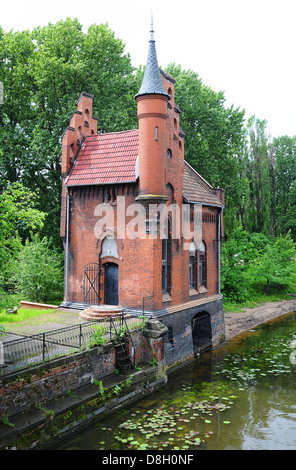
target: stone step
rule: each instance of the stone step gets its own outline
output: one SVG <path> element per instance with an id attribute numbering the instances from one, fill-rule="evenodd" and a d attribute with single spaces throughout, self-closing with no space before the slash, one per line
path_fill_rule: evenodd
<path id="1" fill-rule="evenodd" d="M 101 305 L 103 306 L 93 306 L 88 308 L 84 310 L 79 314 L 82 319 L 89 321 L 96 320 L 104 318 L 107 318 L 111 316 L 114 317 L 123 315 L 122 314 L 122 308 L 121 308 L 117 306 L 105 305 Z"/>

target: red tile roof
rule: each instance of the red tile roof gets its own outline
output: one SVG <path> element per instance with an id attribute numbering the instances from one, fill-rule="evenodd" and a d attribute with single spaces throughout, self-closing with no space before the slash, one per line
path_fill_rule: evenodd
<path id="1" fill-rule="evenodd" d="M 94 185 L 127 182 L 136 182 L 135 166 L 138 155 L 138 130 L 131 130 L 116 133 L 100 134 L 87 136 L 82 146 L 77 159 L 69 176 L 65 184 L 69 186 Z"/>
<path id="2" fill-rule="evenodd" d="M 100 134 L 87 136 L 82 146 L 76 161 L 68 178 L 65 184 L 68 186 L 80 186 L 89 185 L 112 184 L 128 182 L 134 182 L 137 180 L 136 169 L 136 162 L 138 155 L 139 137 L 137 128 L 136 130 L 125 131 L 116 133 Z M 218 206 L 224 206 L 213 192 L 213 188 L 185 161 L 184 167 L 183 186 L 183 195 L 188 202 L 207 204 Z"/>
<path id="3" fill-rule="evenodd" d="M 223 205 L 219 198 L 214 194 L 212 186 L 203 179 L 185 160 L 184 168 L 183 183 L 183 195 L 188 202 L 197 203 L 201 203 L 205 205 L 211 205 L 223 207 Z"/>

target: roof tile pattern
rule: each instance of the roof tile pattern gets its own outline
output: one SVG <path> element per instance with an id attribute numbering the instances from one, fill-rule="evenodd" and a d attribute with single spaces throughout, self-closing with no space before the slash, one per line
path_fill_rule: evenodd
<path id="1" fill-rule="evenodd" d="M 136 97 L 139 96 L 149 94 L 155 94 L 164 95 L 170 98 L 165 89 L 161 77 L 160 70 L 158 64 L 157 55 L 155 46 L 155 42 L 152 38 L 149 43 L 149 47 L 146 65 L 143 81 L 140 89 Z"/>
<path id="2" fill-rule="evenodd" d="M 136 130 L 125 131 L 116 133 L 100 134 L 86 137 L 75 163 L 66 183 L 67 186 L 78 186 L 108 184 L 115 184 L 136 181 L 136 161 L 138 156 L 139 138 L 139 132 L 137 128 Z M 211 190 L 211 186 L 185 161 L 184 165 L 183 188 L 183 194 L 187 201 L 194 203 L 208 204 L 218 206 L 224 206 Z"/>
<path id="3" fill-rule="evenodd" d="M 138 154 L 138 130 L 131 130 L 116 133 L 100 134 L 86 137 L 72 170 L 66 183 L 69 186 L 94 185 L 127 182 L 132 182 L 136 181 L 135 165 Z"/>
<path id="4" fill-rule="evenodd" d="M 186 162 L 184 164 L 183 187 L 183 194 L 187 201 L 194 203 L 200 203 L 206 205 L 211 205 L 223 207 L 223 205 L 219 198 L 212 192 L 209 184 Z"/>

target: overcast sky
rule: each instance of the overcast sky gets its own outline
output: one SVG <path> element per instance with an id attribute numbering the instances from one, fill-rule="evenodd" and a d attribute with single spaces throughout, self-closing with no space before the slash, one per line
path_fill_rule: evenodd
<path id="1" fill-rule="evenodd" d="M 42 2 L 38 0 L 10 0 L 2 3 L 0 11 L 0 24 L 5 31 L 31 29 L 69 17 L 78 19 L 86 31 L 88 26 L 94 23 L 106 23 L 126 45 L 126 52 L 130 53 L 132 64 L 136 67 L 141 64 L 145 65 L 148 48 L 151 11 L 153 9 L 155 37 L 159 66 L 166 67 L 169 63 L 174 62 L 185 70 L 191 69 L 198 73 L 204 84 L 216 91 L 225 91 L 226 105 L 234 105 L 246 110 L 246 117 L 254 116 L 268 121 L 269 131 L 274 137 L 281 135 L 296 135 L 296 4 L 296 0 L 189 0 L 90 0 L 84 1 L 66 0 Z"/>

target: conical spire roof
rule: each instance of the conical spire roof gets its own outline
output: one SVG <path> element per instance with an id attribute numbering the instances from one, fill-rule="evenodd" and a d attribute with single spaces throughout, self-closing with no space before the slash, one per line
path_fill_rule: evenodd
<path id="1" fill-rule="evenodd" d="M 170 98 L 170 95 L 166 91 L 163 85 L 157 59 L 156 49 L 155 45 L 153 25 L 153 21 L 151 21 L 151 35 L 149 43 L 148 55 L 147 60 L 145 72 L 142 84 L 140 89 L 138 93 L 135 97 L 136 98 L 142 95 L 153 94 L 165 95 Z"/>

